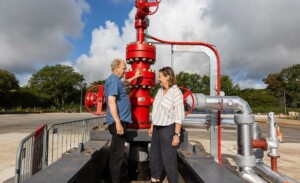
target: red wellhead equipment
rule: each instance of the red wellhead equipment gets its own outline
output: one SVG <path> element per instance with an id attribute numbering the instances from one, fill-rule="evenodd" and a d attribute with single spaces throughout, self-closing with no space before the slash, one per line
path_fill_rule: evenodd
<path id="1" fill-rule="evenodd" d="M 154 64 L 156 60 L 156 50 L 155 46 L 149 43 L 145 42 L 144 33 L 148 26 L 147 16 L 155 13 L 158 9 L 159 1 L 149 2 L 146 0 L 140 0 L 135 3 L 137 10 L 135 18 L 135 27 L 137 31 L 137 38 L 136 42 L 131 43 L 127 45 L 126 50 L 126 62 L 131 65 L 131 69 L 126 73 L 125 77 L 126 79 L 132 77 L 137 69 L 141 69 L 140 70 L 143 76 L 133 81 L 128 88 L 131 88 L 130 97 L 131 106 L 132 118 L 133 123 L 128 127 L 135 128 L 149 128 L 151 124 L 149 120 L 149 109 L 152 104 L 153 100 L 150 96 L 150 89 L 155 86 L 155 72 L 150 67 L 150 65 Z M 150 7 L 154 7 L 155 9 L 152 13 L 150 10 Z"/>
<path id="2" fill-rule="evenodd" d="M 129 97 L 130 97 L 131 106 L 132 122 L 134 123 L 128 124 L 130 128 L 144 129 L 150 127 L 151 123 L 149 116 L 150 112 L 150 106 L 153 104 L 154 98 L 150 96 L 150 89 L 155 86 L 155 71 L 149 67 L 154 64 L 156 60 L 156 50 L 155 46 L 145 41 L 145 31 L 148 27 L 148 23 L 147 16 L 154 14 L 158 10 L 158 6 L 161 1 L 156 0 L 152 2 L 148 2 L 147 0 L 139 0 L 134 3 L 137 9 L 135 17 L 135 27 L 137 31 L 136 43 L 135 41 L 127 45 L 126 50 L 126 62 L 131 65 L 131 69 L 128 70 L 125 74 L 125 79 L 131 78 L 135 73 L 138 68 L 141 72 L 141 77 L 132 81 L 128 87 L 131 89 Z M 98 86 L 94 86 L 88 90 L 85 96 L 85 105 L 88 111 L 96 115 L 106 114 L 103 109 L 105 103 L 104 90 L 103 86 L 99 85 Z M 187 115 L 193 110 L 194 106 L 194 102 L 192 93 L 186 88 L 180 87 L 183 92 L 184 99 L 184 103 L 186 108 L 185 114 Z M 192 104 L 190 107 L 187 103 L 188 96 L 192 98 Z M 154 11 L 150 11 L 150 7 L 154 7 Z M 96 108 L 94 110 L 90 109 L 94 107 Z M 95 92 L 96 88 L 99 91 Z"/>

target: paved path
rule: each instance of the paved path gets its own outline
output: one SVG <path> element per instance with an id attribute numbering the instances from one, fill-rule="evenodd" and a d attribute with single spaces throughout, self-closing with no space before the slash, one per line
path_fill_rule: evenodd
<path id="1" fill-rule="evenodd" d="M 39 127 L 44 124 L 52 124 L 60 122 L 64 122 L 69 121 L 78 120 L 82 119 L 95 117 L 96 116 L 89 113 L 44 113 L 42 114 L 28 114 L 6 115 L 0 115 L 0 134 L 16 132 L 20 133 L 29 133 L 33 132 L 33 130 L 38 128 Z"/>

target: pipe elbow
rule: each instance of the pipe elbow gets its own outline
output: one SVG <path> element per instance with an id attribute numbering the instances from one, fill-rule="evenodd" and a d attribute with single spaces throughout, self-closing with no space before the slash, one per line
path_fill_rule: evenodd
<path id="1" fill-rule="evenodd" d="M 248 114 L 252 114 L 252 110 L 247 102 L 241 98 L 236 96 L 230 97 L 228 96 L 223 98 L 223 108 L 227 109 L 231 109 L 236 111 L 237 113 Z"/>
<path id="2" fill-rule="evenodd" d="M 239 98 L 240 106 L 240 111 L 245 114 L 252 114 L 252 110 L 248 103 L 248 102 L 241 98 Z"/>

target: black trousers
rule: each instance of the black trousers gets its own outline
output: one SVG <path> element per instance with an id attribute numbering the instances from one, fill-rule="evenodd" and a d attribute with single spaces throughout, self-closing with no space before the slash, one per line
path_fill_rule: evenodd
<path id="1" fill-rule="evenodd" d="M 121 167 L 124 160 L 125 151 L 125 147 L 126 133 L 128 123 L 126 122 L 121 121 L 124 131 L 124 133 L 125 134 L 121 135 L 116 134 L 117 130 L 116 129 L 116 124 L 114 123 L 108 126 L 109 131 L 112 136 L 111 142 L 110 157 L 109 168 L 110 166 L 110 172 L 112 180 L 113 183 L 117 183 L 121 181 L 120 180 Z"/>
<path id="2" fill-rule="evenodd" d="M 175 130 L 175 124 L 173 124 L 169 126 L 153 126 L 152 139 L 151 138 L 150 160 L 150 165 L 151 177 L 156 179 L 160 179 L 163 169 L 164 168 L 166 172 L 169 183 L 178 183 L 178 169 L 177 152 L 176 147 L 172 147 L 172 143 Z"/>

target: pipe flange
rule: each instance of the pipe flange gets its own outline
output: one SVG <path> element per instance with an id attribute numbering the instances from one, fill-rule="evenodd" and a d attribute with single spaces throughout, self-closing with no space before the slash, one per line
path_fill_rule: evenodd
<path id="1" fill-rule="evenodd" d="M 275 152 L 270 152 L 266 155 L 268 155 L 268 157 L 279 158 L 280 156 L 280 154 Z"/>
<path id="2" fill-rule="evenodd" d="M 235 114 L 234 117 L 234 122 L 238 124 L 244 124 L 253 125 L 255 122 L 255 118 L 253 114 Z"/>
<path id="3" fill-rule="evenodd" d="M 242 167 L 255 167 L 256 163 L 255 157 L 254 155 L 250 156 L 244 156 L 237 154 L 235 157 L 235 159 L 237 166 Z"/>

